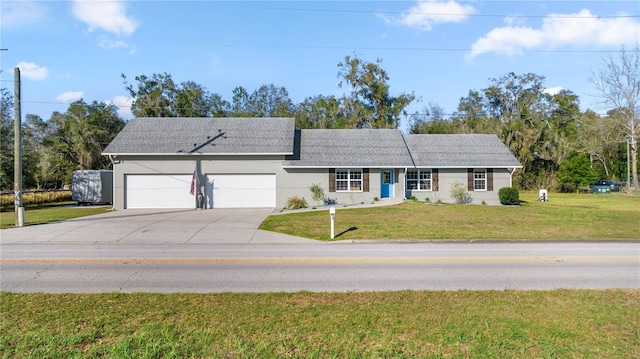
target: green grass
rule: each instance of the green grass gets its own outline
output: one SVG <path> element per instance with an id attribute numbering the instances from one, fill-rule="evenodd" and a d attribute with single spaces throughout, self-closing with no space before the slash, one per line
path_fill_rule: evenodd
<path id="1" fill-rule="evenodd" d="M 640 356 L 640 290 L 556 290 L 552 291 L 472 291 L 436 292 L 413 291 L 353 293 L 183 294 L 27 294 L 1 293 L 0 356 L 4 358 L 74 358 L 96 357 L 119 358 L 184 358 L 189 357 L 242 358 L 407 358 L 636 358 Z"/>
<path id="2" fill-rule="evenodd" d="M 94 206 L 80 207 L 76 206 L 75 202 L 64 202 L 60 203 L 53 203 L 29 206 L 25 208 L 25 225 L 30 225 L 47 223 L 104 213 L 111 210 L 111 206 Z M 10 228 L 15 226 L 15 213 L 12 207 L 11 211 L 6 211 L 0 212 L 0 228 Z"/>
<path id="3" fill-rule="evenodd" d="M 566 239 L 627 239 L 640 237 L 640 197 L 620 194 L 603 195 L 593 194 L 563 194 L 551 193 L 549 202 L 537 202 L 537 193 L 525 193 L 520 196 L 524 203 L 519 206 L 453 205 L 436 205 L 409 200 L 399 206 L 359 208 L 337 208 L 335 224 L 336 240 L 365 239 L 480 240 L 503 239 L 538 239 L 543 240 Z M 321 240 L 330 240 L 330 222 L 327 209 L 317 211 L 272 215 L 261 224 L 261 229 Z"/>

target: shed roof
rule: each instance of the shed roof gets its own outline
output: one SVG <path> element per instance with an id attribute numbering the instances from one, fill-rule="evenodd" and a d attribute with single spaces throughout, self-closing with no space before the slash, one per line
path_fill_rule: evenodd
<path id="1" fill-rule="evenodd" d="M 416 167 L 439 168 L 459 168 L 470 167 L 503 168 L 521 168 L 522 166 L 515 157 L 496 135 L 490 134 L 414 134 L 405 136 L 405 140 Z"/>
<path id="2" fill-rule="evenodd" d="M 104 155 L 131 154 L 178 154 L 182 153 L 217 154 L 292 154 L 295 123 L 294 118 L 137 118 L 130 121 L 125 127 L 103 151 Z"/>
<path id="3" fill-rule="evenodd" d="M 294 155 L 288 156 L 284 162 L 282 167 L 405 167 L 414 166 L 400 131 L 393 129 L 310 129 L 297 131 L 295 151 Z"/>

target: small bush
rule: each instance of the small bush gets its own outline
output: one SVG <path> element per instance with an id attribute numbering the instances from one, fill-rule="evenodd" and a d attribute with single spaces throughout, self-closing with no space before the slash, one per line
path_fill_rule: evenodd
<path id="1" fill-rule="evenodd" d="M 450 194 L 455 200 L 457 204 L 467 204 L 472 202 L 472 197 L 468 192 L 465 184 L 458 181 L 454 181 L 451 185 L 451 189 Z"/>
<path id="2" fill-rule="evenodd" d="M 297 196 L 293 196 L 287 200 L 285 208 L 288 209 L 297 209 L 306 208 L 308 207 L 307 202 L 305 198 L 301 198 Z"/>
<path id="3" fill-rule="evenodd" d="M 563 183 L 557 188 L 560 193 L 575 193 L 579 191 L 579 187 L 577 185 L 569 183 Z"/>
<path id="4" fill-rule="evenodd" d="M 310 191 L 312 195 L 312 199 L 316 202 L 317 205 L 325 199 L 325 194 L 323 188 L 319 185 L 321 184 L 312 184 L 309 188 Z"/>
<path id="5" fill-rule="evenodd" d="M 505 187 L 504 188 L 500 188 L 499 193 L 499 199 L 501 204 L 504 205 L 519 205 L 520 203 L 519 196 L 519 192 L 517 188 Z"/>

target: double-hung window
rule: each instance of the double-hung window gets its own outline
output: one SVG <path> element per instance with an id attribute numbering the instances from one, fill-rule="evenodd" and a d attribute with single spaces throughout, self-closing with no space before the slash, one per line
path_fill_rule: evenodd
<path id="1" fill-rule="evenodd" d="M 337 169 L 335 175 L 336 186 L 335 187 L 338 192 L 363 192 L 363 175 L 361 169 Z"/>
<path id="2" fill-rule="evenodd" d="M 486 191 L 487 189 L 487 173 L 486 169 L 474 169 L 473 172 L 473 190 L 476 191 Z"/>
<path id="3" fill-rule="evenodd" d="M 407 189 L 409 190 L 428 191 L 432 191 L 432 174 L 431 170 L 409 170 L 406 175 Z"/>

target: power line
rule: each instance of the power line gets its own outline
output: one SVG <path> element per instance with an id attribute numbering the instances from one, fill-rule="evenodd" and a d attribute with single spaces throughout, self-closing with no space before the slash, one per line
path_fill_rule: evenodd
<path id="1" fill-rule="evenodd" d="M 591 19 L 595 18 L 604 19 L 631 18 L 640 18 L 640 15 L 608 15 L 602 16 L 564 15 L 555 14 L 547 15 L 531 15 L 509 14 L 484 14 L 462 13 L 421 12 L 417 11 L 387 11 L 365 10 L 354 10 L 332 9 L 310 8 L 278 7 L 268 7 L 259 6 L 255 7 L 247 7 L 252 9 L 267 10 L 280 10 L 289 11 L 312 12 L 346 13 L 380 14 L 397 15 L 415 15 L 438 16 L 455 16 L 478 17 L 493 17 L 502 18 L 507 17 L 530 18 L 547 18 L 570 19 Z"/>
<path id="2" fill-rule="evenodd" d="M 550 49 L 527 49 L 523 48 L 507 49 L 482 49 L 460 48 L 439 48 L 417 47 L 387 47 L 365 46 L 342 46 L 298 45 L 276 45 L 236 44 L 217 44 L 195 43 L 184 43 L 179 46 L 196 46 L 201 47 L 205 46 L 214 47 L 243 48 L 261 48 L 284 49 L 304 49 L 308 50 L 312 49 L 323 50 L 347 50 L 351 51 L 358 50 L 373 50 L 382 51 L 386 50 L 393 51 L 418 51 L 449 52 L 497 52 L 508 53 L 518 51 L 529 53 L 618 53 L 620 49 L 612 50 L 572 50 Z M 632 49 L 627 52 L 640 52 L 640 50 Z"/>

